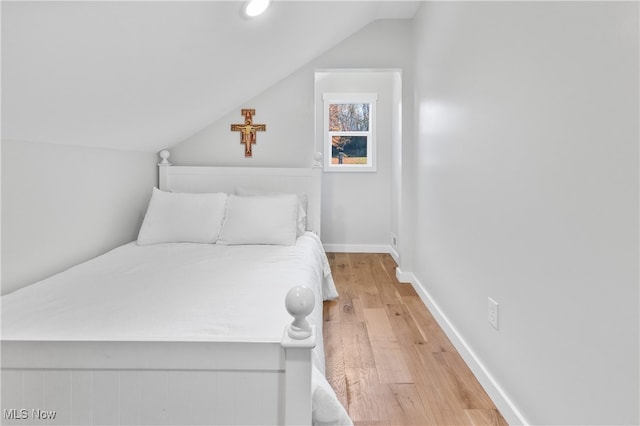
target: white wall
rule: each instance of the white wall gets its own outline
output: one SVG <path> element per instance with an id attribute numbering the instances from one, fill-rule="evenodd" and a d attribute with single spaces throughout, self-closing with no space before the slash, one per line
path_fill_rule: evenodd
<path id="1" fill-rule="evenodd" d="M 313 72 L 298 72 L 230 112 L 220 120 L 213 123 L 191 137 L 171 148 L 171 163 L 181 165 L 255 166 L 308 167 L 313 163 Z M 266 131 L 257 133 L 256 143 L 252 147 L 253 157 L 244 157 L 244 146 L 241 142 L 240 132 L 230 131 L 231 124 L 244 123 L 244 117 L 241 113 L 241 108 L 250 108 L 256 111 L 253 120 L 253 124 L 266 124 Z"/>
<path id="2" fill-rule="evenodd" d="M 535 424 L 639 424 L 638 365 L 639 361 L 638 222 L 639 59 L 638 2 L 430 2 L 423 5 L 415 20 L 416 173 L 409 177 L 415 203 L 415 262 L 406 266 L 464 342 L 522 415 L 520 419 Z M 487 296 L 499 301 L 499 331 L 487 323 Z"/>
<path id="3" fill-rule="evenodd" d="M 396 81 L 400 79 L 400 71 L 367 70 L 363 71 L 350 70 L 316 71 L 315 91 L 316 143 L 316 151 L 324 152 L 324 110 L 323 93 L 377 93 L 375 153 L 376 172 L 326 172 L 323 177 L 323 240 L 328 251 L 363 251 L 384 252 L 388 251 L 392 230 L 392 207 L 398 207 L 398 200 L 392 201 L 392 195 L 399 191 L 392 191 L 394 165 L 393 156 L 396 152 L 392 146 L 402 143 L 394 133 L 393 125 L 397 123 L 397 117 L 399 109 Z M 397 233 L 397 215 L 393 232 Z"/>
<path id="4" fill-rule="evenodd" d="M 24 142 L 2 141 L 2 295 L 89 259 L 121 244 L 135 240 L 153 187 L 157 182 L 157 154 Z"/>
<path id="5" fill-rule="evenodd" d="M 315 114 L 314 72 L 319 69 L 393 69 L 404 70 L 410 68 L 410 51 L 411 20 L 390 20 L 373 23 L 269 89 L 244 103 L 224 117 L 171 149 L 171 161 L 175 164 L 243 166 L 280 166 L 303 167 L 311 165 L 315 150 L 314 118 Z M 391 164 L 385 158 L 378 174 L 324 174 L 323 181 L 325 197 L 334 197 L 340 185 L 346 183 L 360 198 L 351 197 L 347 205 L 333 202 L 335 198 L 324 198 L 330 208 L 323 211 L 323 242 L 334 247 L 357 246 L 361 248 L 388 248 L 390 231 L 399 227 L 397 223 L 391 224 L 391 217 L 398 221 L 398 216 L 391 216 Z M 230 131 L 230 124 L 242 122 L 241 108 L 256 108 L 254 122 L 267 124 L 267 132 L 258 132 L 252 158 L 245 158 L 239 133 Z M 367 197 L 376 199 L 364 218 L 361 214 L 351 214 L 354 210 L 363 207 Z M 381 140 L 381 152 L 391 152 L 389 140 Z M 343 217 L 341 221 L 333 220 L 337 217 Z M 390 88 L 392 95 L 397 87 Z M 380 191 L 372 196 L 370 191 Z M 345 219 L 344 212 L 350 212 Z M 402 88 L 407 84 L 404 79 Z"/>

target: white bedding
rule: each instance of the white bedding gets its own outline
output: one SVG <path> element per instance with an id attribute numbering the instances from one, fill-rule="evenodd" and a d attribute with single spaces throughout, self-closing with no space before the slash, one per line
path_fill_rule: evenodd
<path id="1" fill-rule="evenodd" d="M 314 371 L 314 424 L 346 424 L 350 421 L 324 378 L 324 358 L 322 346 L 322 301 L 337 297 L 326 256 L 319 239 L 313 233 L 306 233 L 292 246 L 256 245 L 224 246 L 211 244 L 173 243 L 144 246 L 130 243 L 52 277 L 2 297 L 2 340 L 226 341 L 281 342 L 284 326 L 293 320 L 285 310 L 284 301 L 289 289 L 300 284 L 312 289 L 316 297 L 316 306 L 308 321 L 316 325 L 318 345 L 314 351 L 314 365 L 320 373 Z"/>

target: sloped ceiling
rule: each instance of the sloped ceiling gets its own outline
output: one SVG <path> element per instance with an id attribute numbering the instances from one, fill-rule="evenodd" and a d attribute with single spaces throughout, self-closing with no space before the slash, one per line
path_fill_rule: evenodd
<path id="1" fill-rule="evenodd" d="M 40 2 L 2 2 L 2 6 L 2 140 L 42 142 L 141 151 L 155 151 L 178 143 L 259 93 L 376 19 L 413 17 L 419 5 L 417 1 L 275 1 L 265 14 L 251 21 L 241 15 L 242 1 L 181 2 L 153 1 L 133 2 L 48 1 Z"/>

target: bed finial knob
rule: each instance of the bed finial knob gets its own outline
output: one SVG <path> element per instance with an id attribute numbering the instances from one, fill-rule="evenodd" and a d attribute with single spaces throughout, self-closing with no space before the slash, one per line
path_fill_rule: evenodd
<path id="1" fill-rule="evenodd" d="M 168 159 L 170 156 L 170 152 L 167 150 L 163 150 L 159 152 L 159 156 L 160 156 L 162 160 L 158 165 L 169 166 L 172 164 L 168 161 Z"/>
<path id="2" fill-rule="evenodd" d="M 294 321 L 288 326 L 288 334 L 290 338 L 297 340 L 302 340 L 308 338 L 313 333 L 310 325 L 306 318 L 313 310 L 315 303 L 315 297 L 312 290 L 303 286 L 298 286 L 290 289 L 285 298 L 285 306 L 290 315 L 294 316 Z"/>
<path id="3" fill-rule="evenodd" d="M 320 152 L 316 152 L 315 151 L 314 156 L 313 168 L 322 168 L 322 164 L 323 154 Z"/>

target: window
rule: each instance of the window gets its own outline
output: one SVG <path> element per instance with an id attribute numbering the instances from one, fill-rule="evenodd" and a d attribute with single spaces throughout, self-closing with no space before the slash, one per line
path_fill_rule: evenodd
<path id="1" fill-rule="evenodd" d="M 375 171 L 375 113 L 377 94 L 373 93 L 323 93 L 324 107 L 324 171 Z"/>

